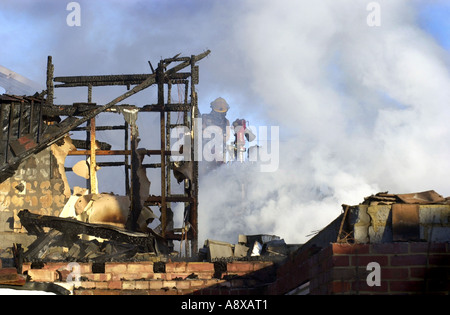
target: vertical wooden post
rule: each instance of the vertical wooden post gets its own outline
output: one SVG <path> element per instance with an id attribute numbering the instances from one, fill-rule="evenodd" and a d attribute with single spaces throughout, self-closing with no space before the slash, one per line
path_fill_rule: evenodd
<path id="1" fill-rule="evenodd" d="M 166 190 L 166 161 L 165 152 L 166 142 L 165 131 L 166 133 L 165 126 L 164 95 L 164 62 L 160 60 L 158 67 L 156 71 L 156 81 L 158 85 L 158 104 L 160 107 L 160 119 L 161 153 L 161 217 L 162 237 L 166 237 L 167 217 Z"/>
<path id="2" fill-rule="evenodd" d="M 190 208 L 190 223 L 192 227 L 190 231 L 191 235 L 191 252 L 195 254 L 198 250 L 198 183 L 198 161 L 195 155 L 195 151 L 193 148 L 191 155 L 193 163 L 193 169 L 192 190 L 192 197 L 195 199 Z M 199 115 L 197 94 L 195 90 L 195 81 L 192 76 L 195 66 L 196 58 L 193 54 L 191 57 L 191 113 L 192 141 L 193 145 L 196 137 L 201 136 L 196 134 L 197 128 L 196 122 Z M 195 148 L 195 145 L 191 146 Z"/>
<path id="3" fill-rule="evenodd" d="M 140 183 L 139 178 L 137 173 L 139 166 L 139 158 L 136 151 L 137 150 L 138 142 L 135 122 L 130 124 L 131 130 L 130 147 L 131 145 L 131 221 L 129 226 L 131 230 L 136 231 L 138 226 L 137 225 L 137 221 L 140 215 L 142 209 L 141 205 L 140 194 Z"/>
<path id="4" fill-rule="evenodd" d="M 97 169 L 96 158 L 96 125 L 95 118 L 90 119 L 90 190 L 91 194 L 97 194 L 99 193 L 98 189 L 97 172 L 96 174 Z"/>
<path id="5" fill-rule="evenodd" d="M 47 88 L 47 97 L 46 102 L 47 100 L 47 105 L 53 105 L 54 95 L 53 74 L 54 76 L 54 66 L 52 63 L 52 56 L 48 56 L 47 67 L 47 78 L 46 82 Z"/>
<path id="6" fill-rule="evenodd" d="M 97 176 L 96 151 L 96 120 L 94 116 L 89 122 L 88 126 L 90 127 L 90 161 L 89 165 L 90 173 L 90 194 L 99 194 Z M 88 103 L 92 103 L 92 85 L 88 85 Z"/>
<path id="7" fill-rule="evenodd" d="M 130 194 L 130 188 L 129 169 L 129 157 L 125 153 L 124 157 L 124 161 L 125 167 L 124 165 L 125 177 L 125 192 L 128 197 Z M 124 150 L 126 151 L 128 150 L 128 146 L 129 136 L 128 131 L 129 125 L 127 121 L 125 121 L 124 126 Z"/>

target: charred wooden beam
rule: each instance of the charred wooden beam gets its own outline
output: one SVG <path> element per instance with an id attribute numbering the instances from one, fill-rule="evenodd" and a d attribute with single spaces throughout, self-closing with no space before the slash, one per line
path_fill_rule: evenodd
<path id="1" fill-rule="evenodd" d="M 124 125 L 120 125 L 118 126 L 96 126 L 95 129 L 97 131 L 102 131 L 119 130 L 125 130 L 125 126 Z M 78 127 L 76 128 L 75 128 L 71 131 L 85 131 L 89 129 L 88 127 Z"/>
<path id="2" fill-rule="evenodd" d="M 56 77 L 54 79 L 55 82 L 62 82 L 53 86 L 56 88 L 70 87 L 97 86 L 127 86 L 136 85 L 140 84 L 150 77 L 154 77 L 154 74 L 132 74 L 128 75 L 112 75 L 90 76 L 78 76 Z M 191 76 L 191 73 L 175 73 L 170 75 L 170 77 L 165 78 L 165 83 L 174 80 L 185 80 Z"/>
<path id="3" fill-rule="evenodd" d="M 43 115 L 51 117 L 56 116 L 85 116 L 95 109 L 101 108 L 105 105 L 98 105 L 92 106 L 85 103 L 76 103 L 72 105 L 42 106 Z M 178 103 L 174 103 L 170 104 L 164 104 L 164 107 L 157 104 L 151 104 L 145 105 L 141 107 L 137 107 L 133 105 L 118 105 L 112 106 L 108 109 L 104 111 L 107 112 L 119 113 L 121 109 L 133 109 L 137 108 L 141 112 L 160 112 L 162 111 L 169 112 L 190 111 L 192 108 L 189 104 Z"/>
<path id="4" fill-rule="evenodd" d="M 131 150 L 96 150 L 96 155 L 104 155 L 106 156 L 111 155 L 131 155 Z M 90 155 L 92 151 L 88 150 L 77 150 L 73 151 L 69 151 L 68 155 Z M 161 154 L 161 150 L 147 150 L 147 155 L 157 155 Z M 166 151 L 165 154 L 167 155 L 171 155 L 171 151 Z"/>
<path id="5" fill-rule="evenodd" d="M 118 227 L 101 224 L 95 224 L 79 221 L 74 219 L 34 214 L 25 209 L 19 212 L 18 215 L 22 225 L 26 228 L 29 233 L 41 236 L 43 233 L 43 228 L 46 227 L 56 230 L 71 237 L 75 235 L 83 234 L 126 243 L 140 246 L 149 252 L 156 252 L 154 245 L 155 238 L 153 235 L 130 231 L 118 228 Z"/>
<path id="6" fill-rule="evenodd" d="M 192 197 L 186 196 L 165 196 L 166 202 L 193 202 L 196 200 Z M 146 202 L 146 203 L 150 204 L 159 203 L 162 201 L 162 197 L 160 196 L 149 196 Z"/>
<path id="7" fill-rule="evenodd" d="M 72 142 L 73 144 L 77 149 L 90 150 L 90 143 L 87 144 L 86 141 L 77 139 L 72 139 Z M 112 146 L 106 142 L 96 141 L 96 146 L 99 147 L 99 150 L 106 150 L 104 151 L 110 150 Z M 96 130 L 98 130 L 97 127 Z"/>

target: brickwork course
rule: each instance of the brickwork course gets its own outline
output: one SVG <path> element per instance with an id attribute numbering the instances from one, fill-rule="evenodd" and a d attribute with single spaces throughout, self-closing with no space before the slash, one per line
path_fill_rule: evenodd
<path id="1" fill-rule="evenodd" d="M 208 262 L 107 262 L 102 264 L 55 262 L 35 266 L 31 263 L 24 263 L 22 273 L 32 282 L 49 282 L 61 285 L 76 295 L 260 295 L 281 295 L 294 293 L 299 286 L 307 286 L 306 293 L 314 295 L 331 295 L 335 294 L 356 295 L 388 295 L 431 294 L 448 295 L 450 291 L 450 243 L 399 242 L 380 244 L 343 244 L 333 243 L 322 249 L 311 249 L 295 253 L 281 263 L 266 261 L 237 261 L 219 265 Z M 380 265 L 380 284 L 371 286 L 367 279 L 372 271 L 366 267 L 374 262 Z M 3 268 L 9 280 L 14 269 L 10 268 Z"/>
<path id="2" fill-rule="evenodd" d="M 450 294 L 450 243 L 400 242 L 398 243 L 370 244 L 342 244 L 334 243 L 314 254 L 310 251 L 306 251 L 291 258 L 277 270 L 276 281 L 269 285 L 266 292 L 270 294 L 286 293 L 305 283 L 309 283 L 309 292 L 314 295 L 331 294 L 381 294 L 388 295 L 421 294 Z M 373 269 L 368 269 L 369 263 L 378 263 L 380 267 L 380 285 L 369 285 L 367 279 Z"/>

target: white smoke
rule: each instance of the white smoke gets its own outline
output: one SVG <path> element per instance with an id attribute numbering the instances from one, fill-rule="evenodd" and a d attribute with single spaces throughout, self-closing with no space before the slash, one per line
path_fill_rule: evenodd
<path id="1" fill-rule="evenodd" d="M 433 189 L 442 194 L 450 193 L 448 182 L 450 150 L 446 144 L 450 140 L 449 117 L 450 81 L 447 52 L 437 45 L 432 38 L 418 27 L 415 8 L 410 1 L 377 1 L 381 9 L 381 26 L 371 28 L 367 23 L 367 1 L 257 1 L 247 1 L 252 10 L 244 13 L 233 27 L 233 39 L 239 52 L 246 62 L 245 69 L 249 71 L 247 89 L 259 96 L 262 102 L 258 109 L 263 112 L 269 124 L 279 125 L 281 134 L 279 170 L 272 173 L 262 173 L 250 168 L 226 166 L 202 179 L 200 190 L 200 208 L 201 238 L 214 238 L 235 242 L 238 234 L 266 233 L 279 235 L 289 242 L 304 242 L 310 232 L 322 228 L 341 213 L 341 204 L 358 204 L 368 195 L 382 191 L 397 193 Z M 241 199 L 241 182 L 245 183 L 245 198 Z M 248 104 L 249 112 L 255 104 Z"/>
<path id="2" fill-rule="evenodd" d="M 201 178 L 199 205 L 199 242 L 207 238 L 236 242 L 239 234 L 269 233 L 279 235 L 291 243 L 305 242 L 308 234 L 325 226 L 341 212 L 341 204 L 358 204 L 365 196 L 382 191 L 403 193 L 433 189 L 445 196 L 449 194 L 450 162 L 449 141 L 449 55 L 420 27 L 419 10 L 423 0 L 380 0 L 376 1 L 334 0 L 270 0 L 96 1 L 81 0 L 81 27 L 66 26 L 66 1 L 3 1 L 0 10 L 0 32 L 7 43 L 0 51 L 3 65 L 37 81 L 45 82 L 46 56 L 53 55 L 56 76 L 98 74 L 149 73 L 148 60 L 155 66 L 159 59 L 181 54 L 187 56 L 211 49 L 211 55 L 200 62 L 200 83 L 197 88 L 201 113 L 209 111 L 209 103 L 220 95 L 231 105 L 228 119 L 247 118 L 254 125 L 279 126 L 280 134 L 279 166 L 276 172 L 262 173 L 256 166 L 228 165 Z M 62 104 L 86 100 L 87 89 L 66 92 L 58 89 L 56 103 Z M 155 133 L 145 128 L 153 123 L 140 115 L 138 122 L 144 147 L 154 149 L 153 143 L 143 142 L 158 133 L 157 116 Z M 101 105 L 124 92 L 124 87 L 112 90 L 94 89 L 93 100 Z M 367 5 L 372 2 L 380 4 L 381 26 L 369 26 Z M 154 90 L 126 100 L 131 104 L 142 105 L 152 103 Z M 159 179 L 156 173 L 150 194 L 158 194 Z M 117 135 L 117 145 L 109 138 L 104 140 L 121 148 L 123 139 Z M 104 184 L 114 185 L 122 179 L 113 179 Z"/>

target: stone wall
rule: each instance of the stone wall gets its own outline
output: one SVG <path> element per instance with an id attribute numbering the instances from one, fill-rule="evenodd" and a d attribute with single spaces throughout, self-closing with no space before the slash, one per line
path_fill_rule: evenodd
<path id="1" fill-rule="evenodd" d="M 0 233 L 4 234 L 15 233 L 26 233 L 25 229 L 23 228 L 17 215 L 22 209 L 27 209 L 31 212 L 37 214 L 57 216 L 59 215 L 70 196 L 70 188 L 65 177 L 65 173 L 61 173 L 60 162 L 64 163 L 65 156 L 61 149 L 65 151 L 72 148 L 70 145 L 65 147 L 55 144 L 50 147 L 30 157 L 23 162 L 16 171 L 14 175 L 0 184 Z M 4 244 L 4 242 L 0 242 L 0 248 L 8 247 L 12 244 Z M 12 237 L 4 235 L 0 239 L 9 241 Z"/>
<path id="2" fill-rule="evenodd" d="M 392 207 L 395 205 L 360 205 L 352 207 L 350 214 L 350 223 L 353 228 L 355 241 L 359 243 L 383 243 L 396 241 L 395 236 L 396 222 L 393 222 L 392 213 Z M 418 213 L 417 222 L 414 222 L 418 231 L 415 240 L 419 240 L 435 242 L 444 242 L 450 240 L 450 204 L 425 204 L 423 205 L 411 205 L 418 208 Z"/>

